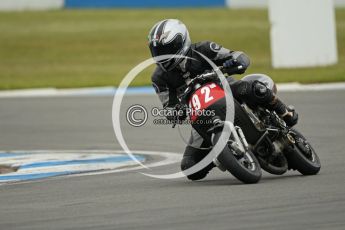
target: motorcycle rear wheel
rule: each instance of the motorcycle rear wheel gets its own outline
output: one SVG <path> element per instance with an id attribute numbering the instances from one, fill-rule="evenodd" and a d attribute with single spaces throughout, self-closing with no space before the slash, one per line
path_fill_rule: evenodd
<path id="1" fill-rule="evenodd" d="M 279 160 L 279 165 L 277 165 L 271 162 L 267 158 L 265 159 L 259 156 L 257 156 L 257 158 L 259 162 L 262 169 L 271 174 L 276 175 L 281 175 L 285 173 L 288 169 L 288 163 L 286 158 L 284 155 L 280 155 L 275 157 Z M 275 160 L 277 159 L 272 159 Z"/>
<path id="2" fill-rule="evenodd" d="M 301 174 L 306 175 L 316 175 L 320 171 L 321 167 L 320 160 L 314 149 L 300 132 L 294 129 L 291 129 L 291 134 L 295 140 L 296 143 L 292 146 L 287 147 L 286 151 L 286 156 L 289 162 L 289 166 L 293 169 L 297 169 Z"/>

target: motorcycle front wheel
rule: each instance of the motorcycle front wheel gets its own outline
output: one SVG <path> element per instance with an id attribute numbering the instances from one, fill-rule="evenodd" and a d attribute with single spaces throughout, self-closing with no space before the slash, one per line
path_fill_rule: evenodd
<path id="1" fill-rule="evenodd" d="M 221 166 L 231 173 L 236 178 L 244 183 L 248 184 L 257 183 L 261 178 L 262 174 L 260 165 L 257 159 L 254 154 L 250 151 L 248 151 L 244 154 L 240 156 L 232 149 L 227 145 L 226 145 L 223 150 L 219 155 L 217 159 Z M 215 143 L 218 141 L 221 134 L 221 132 L 215 133 L 214 139 Z"/>

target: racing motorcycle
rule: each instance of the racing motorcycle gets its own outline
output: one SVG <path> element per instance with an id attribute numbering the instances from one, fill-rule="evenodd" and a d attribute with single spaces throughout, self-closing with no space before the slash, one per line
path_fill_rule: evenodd
<path id="1" fill-rule="evenodd" d="M 179 98 L 181 105 L 189 108 L 189 114 L 192 126 L 211 146 L 215 146 L 220 140 L 223 144 L 224 148 L 213 161 L 216 166 L 223 171 L 229 171 L 231 174 L 244 183 L 257 183 L 261 178 L 262 173 L 260 168 L 272 174 L 279 175 L 284 174 L 288 169 L 297 170 L 304 175 L 314 175 L 318 173 L 321 167 L 320 160 L 312 146 L 302 134 L 297 130 L 287 126 L 283 120 L 273 111 L 268 110 L 258 105 L 248 105 L 245 103 L 234 100 L 234 117 L 233 121 L 226 120 L 227 103 L 226 102 L 225 91 L 222 86 L 216 70 L 196 76 L 187 82 L 187 87 L 184 92 Z M 254 74 L 243 77 L 241 80 L 246 81 L 259 81 L 263 83 L 275 93 L 277 92 L 276 86 L 272 79 L 265 75 L 261 74 Z M 202 115 L 211 113 L 198 113 L 205 110 L 213 111 L 211 116 Z M 229 139 L 224 140 L 222 135 L 223 132 L 228 132 Z M 241 66 L 237 66 L 234 72 L 239 69 L 244 68 Z M 218 67 L 221 72 L 224 67 Z"/>

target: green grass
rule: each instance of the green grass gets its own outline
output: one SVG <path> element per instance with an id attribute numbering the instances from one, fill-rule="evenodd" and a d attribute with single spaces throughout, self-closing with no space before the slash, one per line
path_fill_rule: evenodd
<path id="1" fill-rule="evenodd" d="M 61 88 L 118 85 L 127 72 L 133 67 L 150 56 L 147 46 L 147 32 L 155 22 L 164 18 L 179 18 L 188 25 L 193 41 L 212 40 L 234 50 L 243 50 L 251 57 L 252 63 L 248 73 L 260 72 L 269 74 L 277 82 L 297 81 L 304 83 L 318 82 L 345 81 L 345 70 L 344 66 L 345 56 L 345 9 L 336 10 L 339 59 L 339 64 L 330 67 L 295 69 L 272 69 L 270 61 L 269 36 L 269 25 L 266 10 L 193 9 L 180 10 L 182 9 L 168 10 L 156 9 L 154 10 L 68 10 L 41 12 L 22 12 L 0 13 L 0 89 L 6 89 L 40 87 L 56 87 Z M 150 85 L 150 69 L 139 75 L 133 85 Z"/>

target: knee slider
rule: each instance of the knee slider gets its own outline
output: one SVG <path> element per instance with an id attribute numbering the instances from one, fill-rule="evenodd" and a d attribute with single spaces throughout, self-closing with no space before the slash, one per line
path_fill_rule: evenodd
<path id="1" fill-rule="evenodd" d="M 256 103 L 262 104 L 269 103 L 273 100 L 274 96 L 272 91 L 263 83 L 259 81 L 256 81 L 252 82 L 252 94 L 254 99 Z"/>

